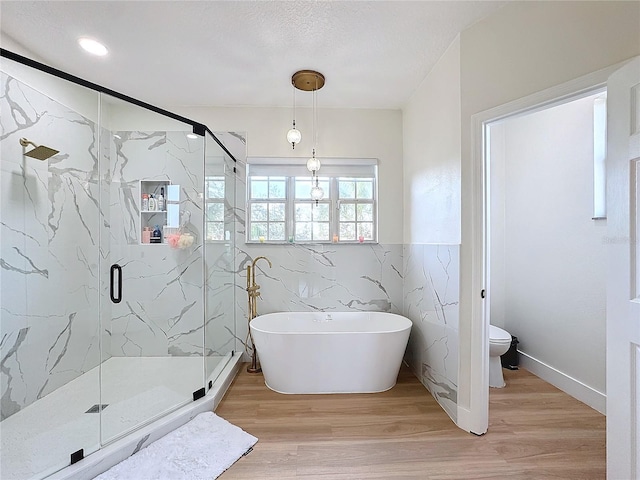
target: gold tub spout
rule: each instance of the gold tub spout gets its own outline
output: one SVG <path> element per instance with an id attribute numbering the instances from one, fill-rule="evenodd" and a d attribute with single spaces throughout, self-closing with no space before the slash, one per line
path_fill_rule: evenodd
<path id="1" fill-rule="evenodd" d="M 255 267 L 258 260 L 263 259 L 267 261 L 271 269 L 272 267 L 272 263 L 266 256 L 259 256 L 254 259 L 251 265 L 247 265 L 247 286 L 246 290 L 248 294 L 248 323 L 257 316 L 257 300 L 260 296 L 260 286 L 255 281 Z M 250 340 L 251 346 L 249 347 L 247 341 L 247 352 L 251 357 L 251 363 L 247 368 L 247 373 L 260 373 L 262 370 L 258 365 L 256 348 L 251 333 L 250 327 L 248 324 L 248 340 Z"/>

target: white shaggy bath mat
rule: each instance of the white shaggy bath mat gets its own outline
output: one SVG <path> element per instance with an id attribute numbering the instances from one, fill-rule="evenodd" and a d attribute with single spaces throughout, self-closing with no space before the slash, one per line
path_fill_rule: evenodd
<path id="1" fill-rule="evenodd" d="M 214 480 L 232 465 L 257 442 L 257 438 L 247 433 L 211 412 L 206 412 L 198 415 L 188 423 L 169 433 L 97 477 L 93 480 Z"/>

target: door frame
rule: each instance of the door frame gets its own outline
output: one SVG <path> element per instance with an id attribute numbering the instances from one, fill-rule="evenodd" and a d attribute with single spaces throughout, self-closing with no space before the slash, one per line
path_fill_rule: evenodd
<path id="1" fill-rule="evenodd" d="M 471 116 L 472 207 L 470 212 L 472 229 L 471 261 L 472 267 L 470 279 L 461 279 L 471 285 L 471 296 L 465 300 L 470 306 L 471 320 L 468 332 L 470 349 L 468 363 L 460 363 L 459 372 L 459 393 L 462 398 L 465 392 L 470 400 L 468 409 L 458 405 L 458 425 L 463 429 L 480 435 L 487 431 L 489 419 L 489 343 L 488 339 L 489 321 L 487 297 L 480 294 L 488 288 L 489 255 L 488 230 L 488 209 L 489 201 L 488 178 L 487 131 L 489 124 L 508 118 L 513 118 L 538 111 L 592 94 L 606 87 L 608 77 L 626 62 L 621 62 L 614 65 L 518 99 L 475 114 Z"/>

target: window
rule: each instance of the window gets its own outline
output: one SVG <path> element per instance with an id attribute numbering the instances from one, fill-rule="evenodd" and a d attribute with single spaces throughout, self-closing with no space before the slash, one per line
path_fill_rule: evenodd
<path id="1" fill-rule="evenodd" d="M 311 175 L 305 167 L 306 159 L 254 159 L 249 159 L 247 173 L 247 242 L 288 243 L 298 242 L 319 243 L 337 242 L 344 243 L 377 242 L 376 205 L 377 161 L 368 159 L 323 159 L 318 179 L 319 185 L 325 192 L 324 198 L 317 203 L 310 198 L 312 183 Z"/>
<path id="2" fill-rule="evenodd" d="M 373 238 L 374 232 L 374 199 L 373 195 L 374 187 L 374 178 L 338 178 L 339 233 L 339 239 L 350 240 L 369 239 Z"/>
<path id="3" fill-rule="evenodd" d="M 257 176 L 252 178 L 249 184 L 249 193 L 252 200 L 249 210 L 250 218 L 250 238 L 257 240 L 281 241 L 285 241 L 285 225 L 286 191 L 287 177 L 282 177 Z"/>
<path id="4" fill-rule="evenodd" d="M 205 215 L 206 231 L 206 241 L 222 241 L 225 239 L 224 226 L 224 210 L 225 188 L 225 177 L 222 175 L 218 176 L 207 176 L 205 180 L 206 191 L 205 192 L 205 205 L 206 211 Z"/>
<path id="5" fill-rule="evenodd" d="M 325 194 L 324 198 L 316 204 L 310 197 L 310 193 L 312 186 L 311 177 L 308 175 L 304 177 L 293 177 L 295 196 L 293 208 L 294 208 L 293 223 L 293 237 L 294 241 L 327 242 L 331 241 L 331 194 L 330 179 L 325 177 L 318 177 L 318 185 L 324 190 Z"/>

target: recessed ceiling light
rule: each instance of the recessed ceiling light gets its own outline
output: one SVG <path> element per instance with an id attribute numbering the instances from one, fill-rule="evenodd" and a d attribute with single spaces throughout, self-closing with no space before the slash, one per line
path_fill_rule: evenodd
<path id="1" fill-rule="evenodd" d="M 103 56 L 107 54 L 108 52 L 107 48 L 99 42 L 93 39 L 86 37 L 82 37 L 78 39 L 79 45 L 86 51 L 94 55 Z"/>
<path id="2" fill-rule="evenodd" d="M 193 139 L 197 139 L 198 137 L 198 135 L 191 133 L 190 133 L 186 135 L 188 138 Z"/>

